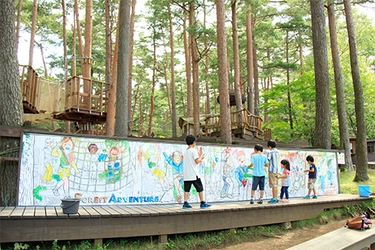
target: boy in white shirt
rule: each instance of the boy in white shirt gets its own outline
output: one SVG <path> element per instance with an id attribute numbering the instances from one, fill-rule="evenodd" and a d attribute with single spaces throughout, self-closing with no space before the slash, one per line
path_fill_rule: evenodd
<path id="1" fill-rule="evenodd" d="M 199 157 L 197 149 L 195 148 L 196 144 L 196 137 L 192 135 L 188 135 L 185 140 L 188 146 L 188 147 L 184 154 L 184 165 L 183 169 L 184 187 L 184 200 L 183 209 L 193 208 L 188 202 L 189 195 L 191 187 L 193 184 L 198 193 L 200 201 L 200 208 L 208 208 L 212 206 L 204 201 L 203 187 L 202 180 L 201 182 L 199 171 L 199 164 L 204 160 L 204 155 Z"/>

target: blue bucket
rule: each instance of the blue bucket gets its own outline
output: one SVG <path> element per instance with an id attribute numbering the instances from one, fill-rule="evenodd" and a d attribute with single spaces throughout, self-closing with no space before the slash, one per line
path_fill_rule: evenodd
<path id="1" fill-rule="evenodd" d="M 359 185 L 358 188 L 359 196 L 362 197 L 369 197 L 371 192 L 370 190 L 370 186 L 366 185 Z"/>

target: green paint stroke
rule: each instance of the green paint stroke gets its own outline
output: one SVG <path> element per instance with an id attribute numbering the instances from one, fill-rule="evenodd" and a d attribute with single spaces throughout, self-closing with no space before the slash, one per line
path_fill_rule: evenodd
<path id="1" fill-rule="evenodd" d="M 40 185 L 38 186 L 33 190 L 34 198 L 40 201 L 42 201 L 42 196 L 40 195 L 39 194 L 40 191 L 44 191 L 48 189 L 44 186 L 40 186 Z"/>

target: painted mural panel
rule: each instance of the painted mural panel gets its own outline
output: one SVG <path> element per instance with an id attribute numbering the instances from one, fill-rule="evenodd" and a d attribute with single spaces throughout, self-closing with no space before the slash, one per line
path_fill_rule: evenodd
<path id="1" fill-rule="evenodd" d="M 29 206 L 58 206 L 63 198 L 81 198 L 81 205 L 104 205 L 125 204 L 129 205 L 142 203 L 163 204 L 183 203 L 183 154 L 187 147 L 186 144 L 132 141 L 126 140 L 79 137 L 68 137 L 44 134 L 25 133 L 23 137 L 18 200 L 18 205 Z M 253 148 L 198 145 L 198 153 L 206 155 L 200 167 L 205 190 L 206 200 L 210 202 L 223 202 L 249 200 L 252 180 L 252 168 L 247 167 L 251 162 L 251 157 L 254 152 Z M 307 173 L 302 172 L 309 167 L 305 160 L 307 155 L 313 155 L 318 170 L 317 191 L 318 195 L 333 195 L 338 193 L 338 186 L 337 158 L 335 152 L 328 152 L 293 150 L 280 150 L 281 159 L 288 159 L 291 164 L 291 184 L 289 192 L 291 198 L 305 196 L 307 192 Z M 194 189 L 190 195 L 189 202 L 198 202 L 198 194 Z M 271 198 L 271 191 L 268 185 L 266 176 L 265 198 Z"/>

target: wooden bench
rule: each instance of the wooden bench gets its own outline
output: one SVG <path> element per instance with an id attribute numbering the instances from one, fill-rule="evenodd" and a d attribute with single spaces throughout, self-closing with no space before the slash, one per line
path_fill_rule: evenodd
<path id="1" fill-rule="evenodd" d="M 362 230 L 349 229 L 344 227 L 328 233 L 305 242 L 288 249 L 293 250 L 312 250 L 317 249 L 321 250 L 340 249 L 351 249 L 356 250 L 366 248 L 370 246 L 370 250 L 375 250 L 375 228 L 371 228 L 366 230 Z"/>

